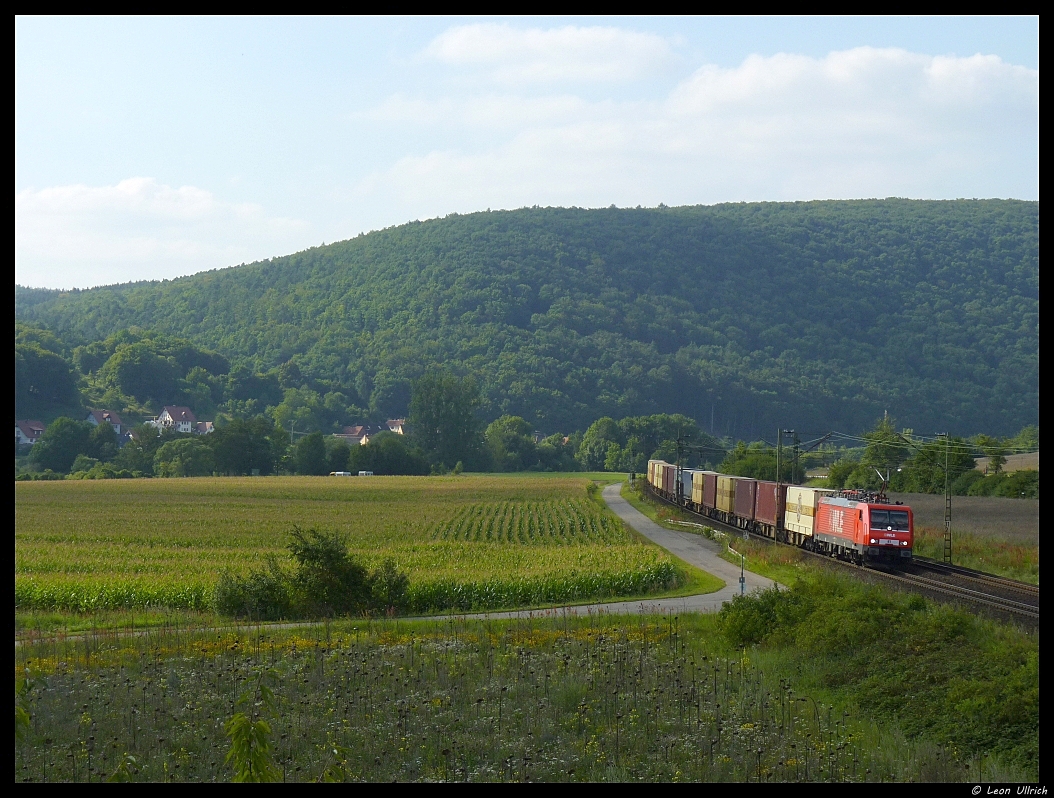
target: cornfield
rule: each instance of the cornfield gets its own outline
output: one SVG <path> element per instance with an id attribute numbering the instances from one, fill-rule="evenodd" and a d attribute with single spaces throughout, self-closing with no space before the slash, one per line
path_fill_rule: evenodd
<path id="1" fill-rule="evenodd" d="M 158 607 L 203 611 L 211 605 L 213 588 L 223 568 L 244 574 L 272 555 L 283 558 L 292 524 L 339 530 L 347 535 L 352 552 L 371 568 L 390 558 L 410 576 L 410 611 L 490 609 L 643 594 L 676 586 L 679 572 L 668 554 L 631 536 L 615 517 L 585 496 L 586 480 L 548 477 L 459 477 L 443 478 L 279 478 L 150 480 L 116 481 L 16 483 L 15 609 L 89 611 Z"/>

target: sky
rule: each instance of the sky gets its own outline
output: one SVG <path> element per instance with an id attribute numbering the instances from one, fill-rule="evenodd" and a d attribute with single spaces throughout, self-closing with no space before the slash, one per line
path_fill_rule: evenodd
<path id="1" fill-rule="evenodd" d="M 17 18 L 15 24 L 15 283 L 56 289 L 173 277 L 282 255 L 406 222 L 474 211 L 532 206 L 622 207 L 885 197 L 951 199 L 971 196 L 1038 200 L 1038 17 L 954 18 L 646 18 Z"/>

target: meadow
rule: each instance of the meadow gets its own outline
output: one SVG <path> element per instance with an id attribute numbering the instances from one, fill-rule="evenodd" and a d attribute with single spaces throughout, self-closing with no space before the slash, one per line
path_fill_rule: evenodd
<path id="1" fill-rule="evenodd" d="M 300 477 L 31 482 L 15 483 L 15 610 L 92 612 L 150 607 L 189 610 L 208 610 L 216 581 L 224 568 L 243 575 L 272 555 L 284 559 L 292 524 L 346 533 L 352 553 L 370 568 L 390 558 L 410 577 L 409 610 L 484 609 L 566 602 L 613 596 L 635 596 L 674 588 L 702 577 L 629 530 L 599 502 L 589 480 L 572 476 L 464 476 L 375 478 Z"/>
<path id="2" fill-rule="evenodd" d="M 73 638 L 50 637 L 16 646 L 16 781 L 566 781 L 894 782 L 1033 779 L 1036 773 L 1038 690 L 1026 688 L 1038 676 L 1037 642 L 946 609 L 900 599 L 890 602 L 856 586 L 833 582 L 784 596 L 798 616 L 767 624 L 776 639 L 759 642 L 751 617 L 771 604 L 765 597 L 736 600 L 735 607 L 718 615 L 657 616 L 626 619 L 555 611 L 521 620 L 343 621 L 285 630 L 271 626 L 169 627 L 134 636 L 98 632 Z M 876 598 L 893 622 L 858 628 L 847 641 L 845 626 L 824 624 L 821 618 L 874 606 Z M 898 672 L 876 682 L 859 664 L 877 656 L 883 669 L 898 660 Z M 947 662 L 927 644 L 953 643 L 964 657 Z M 982 668 L 976 667 L 979 645 L 994 655 Z M 915 707 L 908 717 L 896 714 L 908 699 Z M 963 700 L 973 707 L 965 720 L 959 708 Z"/>

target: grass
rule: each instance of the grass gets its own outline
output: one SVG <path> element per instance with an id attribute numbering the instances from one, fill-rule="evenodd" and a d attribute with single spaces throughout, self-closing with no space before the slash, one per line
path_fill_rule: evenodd
<path id="1" fill-rule="evenodd" d="M 447 477 L 305 478 L 231 478 L 33 483 L 16 483 L 16 611 L 25 625 L 42 625 L 53 610 L 81 613 L 129 611 L 149 614 L 150 607 L 208 612 L 214 583 L 224 567 L 243 573 L 261 564 L 267 555 L 283 556 L 292 523 L 347 532 L 352 551 L 371 567 L 389 556 L 411 577 L 411 611 L 493 609 L 644 595 L 706 586 L 706 578 L 628 530 L 586 490 L 590 481 L 574 475 L 464 475 Z"/>
<path id="2" fill-rule="evenodd" d="M 952 528 L 954 533 L 964 533 L 1017 544 L 1039 546 L 1039 500 L 996 497 L 952 496 Z M 945 499 L 944 495 L 924 494 L 890 494 L 890 498 L 903 501 L 912 507 L 916 526 L 935 529 L 943 529 L 945 510 Z"/>
<path id="3" fill-rule="evenodd" d="M 1039 546 L 952 529 L 953 549 L 953 563 L 978 570 L 1033 584 L 1039 585 Z M 944 545 L 944 528 L 915 527 L 915 552 L 919 555 L 943 561 Z"/>
<path id="4" fill-rule="evenodd" d="M 94 634 L 78 639 L 43 639 L 16 649 L 16 701 L 28 712 L 28 722 L 16 728 L 16 781 L 99 781 L 115 775 L 137 781 L 227 781 L 239 771 L 226 724 L 240 712 L 267 723 L 262 762 L 276 781 L 403 781 L 1031 781 L 1038 775 L 1038 640 L 917 599 L 890 599 L 842 580 L 830 579 L 780 595 L 779 605 L 792 611 L 767 619 L 772 603 L 763 597 L 740 599 L 722 615 L 626 618 L 569 615 L 506 621 L 348 621 L 293 630 L 233 625 L 209 630 L 172 626 L 135 637 Z M 876 680 L 861 663 L 870 659 L 884 674 Z"/>

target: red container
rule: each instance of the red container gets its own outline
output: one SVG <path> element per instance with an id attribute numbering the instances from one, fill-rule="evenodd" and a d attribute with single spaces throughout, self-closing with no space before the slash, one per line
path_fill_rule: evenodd
<path id="1" fill-rule="evenodd" d="M 778 485 L 774 482 L 758 480 L 757 485 L 755 519 L 764 524 L 774 527 L 780 526 L 782 512 L 785 506 L 787 485 L 783 484 Z"/>
<path id="2" fill-rule="evenodd" d="M 756 480 L 743 478 L 736 478 L 734 483 L 735 487 L 734 502 L 735 515 L 740 519 L 751 521 L 755 519 L 755 506 L 758 484 Z"/>
<path id="3" fill-rule="evenodd" d="M 675 491 L 676 469 L 675 465 L 664 464 L 663 469 L 663 491 L 668 495 L 672 496 Z"/>
<path id="4" fill-rule="evenodd" d="M 704 476 L 703 503 L 703 507 L 707 509 L 714 509 L 716 505 L 717 485 L 717 478 L 718 474 L 715 472 L 706 472 Z"/>

